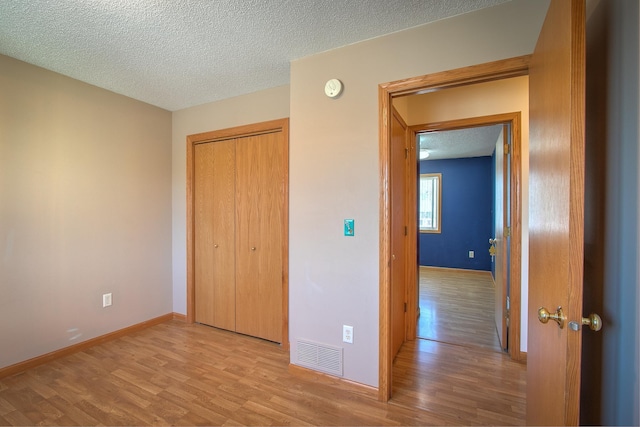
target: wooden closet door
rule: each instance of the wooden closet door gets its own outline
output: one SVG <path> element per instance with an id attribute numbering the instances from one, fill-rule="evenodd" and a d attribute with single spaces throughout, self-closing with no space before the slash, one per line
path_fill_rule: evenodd
<path id="1" fill-rule="evenodd" d="M 236 278 L 236 331 L 242 333 L 281 343 L 283 324 L 283 244 L 286 170 L 287 164 L 287 143 L 282 132 L 271 133 L 241 138 L 237 140 L 236 201 L 236 257 L 237 261 Z"/>
<path id="2" fill-rule="evenodd" d="M 218 141 L 194 146 L 194 211 L 195 237 L 194 246 L 195 264 L 195 321 L 201 323 L 229 330 L 235 330 L 235 192 L 235 140 Z"/>

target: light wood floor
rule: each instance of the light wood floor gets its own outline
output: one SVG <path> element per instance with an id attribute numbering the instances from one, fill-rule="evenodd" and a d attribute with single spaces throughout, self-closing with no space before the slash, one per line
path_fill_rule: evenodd
<path id="1" fill-rule="evenodd" d="M 524 425 L 526 405 L 526 365 L 511 360 L 506 354 L 477 347 L 466 347 L 419 339 L 404 344 L 394 362 L 393 369 L 393 395 L 391 402 L 408 408 L 413 407 L 436 413 L 449 423 L 452 417 L 455 424 L 468 425 Z"/>
<path id="2" fill-rule="evenodd" d="M 200 325 L 191 325 L 178 321 L 170 321 L 65 357 L 16 375 L 0 380 L 0 425 L 444 425 L 521 424 L 524 411 L 524 366 L 511 361 L 500 353 L 421 340 L 406 343 L 396 359 L 394 368 L 394 396 L 389 403 L 379 402 L 356 388 L 292 374 L 288 368 L 289 354 L 275 344 Z"/>
<path id="3" fill-rule="evenodd" d="M 420 267 L 419 272 L 419 297 L 420 315 L 417 327 L 417 337 L 448 343 L 469 346 L 477 346 L 497 351 L 501 351 L 496 329 L 494 317 L 494 298 L 495 292 L 493 283 L 490 273 L 469 271 Z"/>

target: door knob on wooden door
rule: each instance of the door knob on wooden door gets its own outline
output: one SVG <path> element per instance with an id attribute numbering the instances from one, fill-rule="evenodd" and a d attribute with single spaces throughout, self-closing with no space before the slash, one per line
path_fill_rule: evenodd
<path id="1" fill-rule="evenodd" d="M 545 307 L 540 307 L 538 310 L 538 318 L 541 323 L 546 324 L 550 320 L 554 320 L 562 330 L 564 326 L 566 319 L 562 307 L 558 307 L 555 313 L 550 313 Z"/>
<path id="2" fill-rule="evenodd" d="M 569 321 L 569 328 L 575 331 L 579 331 L 582 325 L 589 326 L 590 329 L 596 332 L 602 330 L 602 320 L 600 316 L 596 313 L 592 313 L 586 318 L 582 318 L 580 322 L 574 321 Z"/>

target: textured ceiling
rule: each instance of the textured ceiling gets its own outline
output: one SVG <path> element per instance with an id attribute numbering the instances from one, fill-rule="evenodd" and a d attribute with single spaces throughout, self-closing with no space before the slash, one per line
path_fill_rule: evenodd
<path id="1" fill-rule="evenodd" d="M 422 133 L 418 135 L 420 149 L 427 149 L 429 152 L 428 160 L 451 158 L 463 158 L 470 157 L 491 156 L 503 125 L 492 125 L 465 129 Z"/>
<path id="2" fill-rule="evenodd" d="M 502 3 L 506 0 L 59 0 L 0 0 L 0 53 L 172 111 L 277 86 L 289 84 L 289 61 L 313 54 L 437 20 Z"/>

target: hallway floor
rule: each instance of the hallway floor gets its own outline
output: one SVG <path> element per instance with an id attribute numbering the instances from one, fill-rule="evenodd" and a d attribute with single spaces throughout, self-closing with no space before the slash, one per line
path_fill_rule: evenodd
<path id="1" fill-rule="evenodd" d="M 424 339 L 459 345 L 474 346 L 501 351 L 494 320 L 494 298 L 495 292 L 490 272 L 479 272 L 473 271 L 419 267 L 419 297 L 420 315 L 417 328 L 417 336 Z"/>

